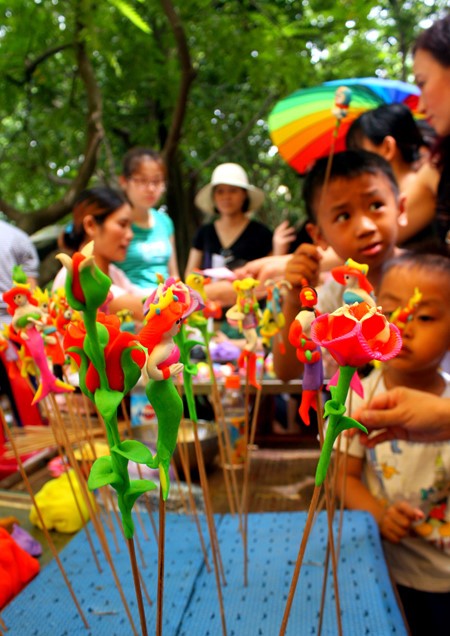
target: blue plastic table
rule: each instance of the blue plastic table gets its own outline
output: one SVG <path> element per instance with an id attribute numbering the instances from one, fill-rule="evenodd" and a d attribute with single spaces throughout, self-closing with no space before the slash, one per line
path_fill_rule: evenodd
<path id="1" fill-rule="evenodd" d="M 279 631 L 306 518 L 306 512 L 250 514 L 248 522 L 248 587 L 243 585 L 242 544 L 237 518 L 227 515 L 215 518 L 227 583 L 223 590 L 228 636 L 276 636 Z M 127 635 L 132 633 L 109 568 L 105 562 L 102 574 L 98 572 L 84 532 L 79 532 L 61 553 L 63 564 L 90 626 L 86 631 L 56 564 L 53 560 L 1 614 L 9 629 L 8 636 Z M 362 512 L 345 512 L 338 573 L 344 636 L 403 636 L 407 634 L 390 581 L 375 523 L 370 515 Z M 206 570 L 195 525 L 189 517 L 167 513 L 166 538 L 166 564 L 163 630 L 164 636 L 219 636 L 222 632 L 214 573 Z M 326 513 L 320 513 L 310 537 L 286 633 L 292 636 L 316 635 L 327 537 Z M 155 604 L 145 607 L 149 634 L 155 634 L 157 581 L 157 546 L 150 529 L 148 541 L 143 540 L 139 524 L 135 524 L 147 566 L 142 569 L 147 589 Z M 110 540 L 111 552 L 139 632 L 139 621 L 127 549 L 123 544 L 119 554 Z M 330 571 L 322 630 L 323 635 L 336 636 L 337 632 L 332 580 Z M 100 559 L 104 558 L 94 538 Z"/>

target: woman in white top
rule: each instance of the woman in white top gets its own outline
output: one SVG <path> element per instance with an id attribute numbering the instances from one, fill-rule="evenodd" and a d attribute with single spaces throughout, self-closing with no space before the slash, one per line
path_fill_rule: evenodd
<path id="1" fill-rule="evenodd" d="M 128 247 L 133 236 L 131 228 L 132 209 L 124 194 L 108 187 L 101 186 L 83 191 L 76 201 L 73 210 L 73 223 L 65 231 L 62 238 L 62 247 L 70 251 L 78 251 L 89 242 L 93 240 L 93 252 L 97 266 L 112 279 L 111 291 L 112 297 L 108 304 L 108 311 L 113 314 L 123 309 L 130 310 L 136 320 L 143 320 L 143 293 L 138 287 L 132 284 L 124 273 L 114 265 L 112 261 L 123 261 L 126 256 Z M 53 283 L 53 290 L 64 286 L 66 275 L 66 269 L 62 268 L 58 273 Z"/>

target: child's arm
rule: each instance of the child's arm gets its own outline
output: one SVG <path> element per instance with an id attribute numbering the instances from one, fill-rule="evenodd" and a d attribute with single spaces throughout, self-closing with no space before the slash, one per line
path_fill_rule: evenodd
<path id="1" fill-rule="evenodd" d="M 370 492 L 367 487 L 363 484 L 361 479 L 364 462 L 364 458 L 360 458 L 349 455 L 345 463 L 342 457 L 338 469 L 336 493 L 339 499 L 343 499 L 344 504 L 346 508 L 356 510 L 364 510 L 371 513 L 379 525 L 385 513 L 386 509 Z M 346 470 L 344 473 L 344 464 L 346 463 Z M 346 475 L 346 484 L 343 486 Z"/>
<path id="2" fill-rule="evenodd" d="M 285 347 L 285 354 L 280 353 L 279 347 L 275 347 L 273 353 L 275 374 L 283 381 L 287 381 L 303 377 L 303 365 L 296 356 L 296 350 L 289 342 L 288 336 L 290 326 L 300 309 L 299 295 L 302 285 L 306 282 L 313 286 L 317 284 L 319 273 L 321 256 L 318 249 L 315 245 L 305 243 L 300 245 L 286 264 L 285 278 L 293 286 L 287 293 L 283 300 L 282 310 L 285 318 L 285 325 L 281 331 Z"/>
<path id="3" fill-rule="evenodd" d="M 345 507 L 349 509 L 364 510 L 371 513 L 374 517 L 379 527 L 380 533 L 383 538 L 393 543 L 397 543 L 408 534 L 413 522 L 423 518 L 423 514 L 419 509 L 413 508 L 407 501 L 399 501 L 387 507 L 383 506 L 370 492 L 361 480 L 364 459 L 355 457 L 348 455 L 346 473 L 343 468 L 344 461 L 340 462 L 337 480 L 337 495 L 340 499 L 343 495 Z M 347 480 L 343 491 L 343 483 L 345 475 Z"/>

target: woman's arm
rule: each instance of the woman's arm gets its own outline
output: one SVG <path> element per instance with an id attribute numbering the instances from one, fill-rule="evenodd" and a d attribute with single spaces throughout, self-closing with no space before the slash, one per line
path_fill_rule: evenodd
<path id="1" fill-rule="evenodd" d="M 205 285 L 205 292 L 208 299 L 219 303 L 223 307 L 230 307 L 236 303 L 237 294 L 231 282 L 227 280 L 219 280 L 221 281 L 212 282 Z"/>
<path id="2" fill-rule="evenodd" d="M 131 311 L 135 320 L 142 321 L 144 317 L 143 312 L 143 306 L 144 298 L 130 293 L 126 293 L 112 299 L 108 304 L 109 313 L 116 313 L 123 309 L 127 309 Z"/>
<path id="3" fill-rule="evenodd" d="M 171 255 L 169 259 L 168 266 L 169 275 L 175 278 L 180 278 L 176 249 L 175 240 L 174 235 L 171 235 L 169 240 L 170 240 L 172 251 Z"/>
<path id="4" fill-rule="evenodd" d="M 356 412 L 354 417 L 363 423 L 370 430 L 382 429 L 377 435 L 372 435 L 363 443 L 369 447 L 373 447 L 378 443 L 394 439 L 402 439 L 419 442 L 426 442 L 445 441 L 450 439 L 450 398 L 445 398 L 421 391 L 402 387 L 398 387 L 377 395 L 370 402 Z"/>
<path id="5" fill-rule="evenodd" d="M 418 171 L 415 178 L 412 180 L 403 193 L 405 196 L 405 207 L 407 218 L 407 225 L 399 228 L 398 244 L 400 245 L 426 227 L 435 217 L 436 197 L 440 174 L 439 170 L 429 163 L 425 163 Z"/>

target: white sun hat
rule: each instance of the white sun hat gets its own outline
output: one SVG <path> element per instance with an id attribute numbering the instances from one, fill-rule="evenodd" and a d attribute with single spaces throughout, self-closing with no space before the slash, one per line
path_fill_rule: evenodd
<path id="1" fill-rule="evenodd" d="M 265 196 L 263 191 L 249 183 L 247 173 L 239 164 L 231 163 L 224 163 L 217 166 L 212 174 L 210 183 L 203 187 L 197 194 L 195 198 L 195 203 L 198 208 L 207 213 L 214 213 L 213 191 L 214 187 L 220 184 L 235 186 L 246 190 L 249 197 L 249 211 L 253 211 L 259 208 L 263 203 Z"/>

